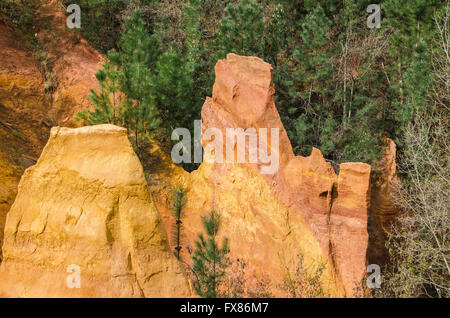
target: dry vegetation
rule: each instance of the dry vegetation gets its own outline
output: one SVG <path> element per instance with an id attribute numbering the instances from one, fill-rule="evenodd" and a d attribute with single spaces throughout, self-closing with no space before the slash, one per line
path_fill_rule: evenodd
<path id="1" fill-rule="evenodd" d="M 394 195 L 395 202 L 405 212 L 394 225 L 387 244 L 390 254 L 392 263 L 384 280 L 384 287 L 375 294 L 390 297 L 450 297 L 450 182 L 449 111 L 448 107 L 450 100 L 450 62 L 449 47 L 450 33 L 448 27 L 450 11 L 448 6 L 445 16 L 436 16 L 436 25 L 440 32 L 440 40 L 437 44 L 438 50 L 433 56 L 433 64 L 435 81 L 432 92 L 427 101 L 429 107 L 419 110 L 406 129 L 404 150 L 400 157 L 400 174 L 404 176 L 402 183 L 397 185 Z"/>

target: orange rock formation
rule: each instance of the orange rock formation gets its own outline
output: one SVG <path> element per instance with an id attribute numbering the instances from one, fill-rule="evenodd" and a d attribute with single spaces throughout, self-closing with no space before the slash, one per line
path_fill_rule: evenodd
<path id="1" fill-rule="evenodd" d="M 309 157 L 295 156 L 275 106 L 273 98 L 272 67 L 258 58 L 229 54 L 227 58 L 218 62 L 215 69 L 216 75 L 212 98 L 207 98 L 202 110 L 203 131 L 212 127 L 219 128 L 225 137 L 226 128 L 276 128 L 280 130 L 279 156 L 280 166 L 275 174 L 260 174 L 258 167 L 264 164 L 210 163 L 203 162 L 198 170 L 185 177 L 171 177 L 186 186 L 189 190 L 185 224 L 187 240 L 184 251 L 190 251 L 197 233 L 201 230 L 199 215 L 212 208 L 219 210 L 224 216 L 223 235 L 230 237 L 232 256 L 246 260 L 257 277 L 269 276 L 274 281 L 281 281 L 283 264 L 279 254 L 284 253 L 292 262 L 300 249 L 310 261 L 321 257 L 329 262 L 329 276 L 334 285 L 334 294 L 352 296 L 355 288 L 366 274 L 366 259 L 369 237 L 367 228 L 370 200 L 370 166 L 362 163 L 341 163 L 338 176 L 318 149 L 314 149 Z M 169 231 L 171 222 L 168 205 L 159 204 Z M 157 201 L 165 202 L 161 195 Z"/>
<path id="2" fill-rule="evenodd" d="M 17 197 L 7 216 L 3 249 L 4 258 L 0 268 L 0 295 L 10 297 L 187 297 L 193 294 L 183 269 L 169 249 L 167 238 L 160 216 L 150 196 L 142 167 L 126 135 L 126 129 L 110 125 L 99 125 L 74 129 L 56 127 L 52 129 L 50 138 L 37 164 L 26 170 L 21 180 Z M 71 266 L 78 266 L 80 275 L 79 289 L 67 283 Z"/>

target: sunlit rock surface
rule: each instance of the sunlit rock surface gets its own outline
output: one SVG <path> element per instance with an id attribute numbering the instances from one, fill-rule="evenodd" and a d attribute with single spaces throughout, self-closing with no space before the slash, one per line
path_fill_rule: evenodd
<path id="1" fill-rule="evenodd" d="M 3 248 L 3 261 L 0 267 L 0 295 L 8 297 L 181 297 L 190 296 L 192 291 L 183 269 L 169 250 L 166 233 L 159 214 L 149 193 L 142 167 L 126 135 L 126 129 L 110 125 L 101 125 L 74 129 L 56 127 L 52 129 L 50 138 L 37 164 L 26 170 L 20 182 L 17 197 L 7 216 Z M 71 273 L 66 271 L 74 264 L 80 268 L 81 288 L 70 288 L 66 281 Z"/>
<path id="2" fill-rule="evenodd" d="M 314 149 L 309 157 L 295 156 L 274 103 L 274 86 L 272 80 L 272 66 L 255 57 L 243 57 L 228 53 L 226 59 L 218 61 L 215 69 L 216 77 L 212 98 L 207 98 L 202 110 L 202 129 L 219 128 L 225 137 L 227 128 L 255 128 L 260 139 L 260 128 L 268 128 L 267 146 L 279 159 L 279 168 L 274 174 L 261 174 L 261 168 L 265 164 L 259 161 L 255 164 L 229 163 L 202 163 L 199 169 L 190 174 L 179 172 L 179 178 L 171 177 L 173 183 L 184 183 L 188 190 L 188 202 L 185 214 L 185 224 L 186 238 L 184 252 L 187 259 L 197 234 L 201 231 L 200 215 L 213 208 L 221 212 L 224 218 L 222 235 L 230 237 L 232 257 L 245 259 L 254 277 L 269 279 L 272 291 L 281 296 L 278 284 L 282 279 L 287 263 L 294 264 L 299 251 L 303 252 L 306 263 L 313 263 L 321 259 L 328 263 L 328 271 L 324 275 L 324 283 L 332 295 L 351 296 L 366 272 L 366 256 L 368 244 L 367 222 L 370 199 L 370 166 L 362 163 L 345 163 L 340 165 L 340 175 L 336 174 L 330 163 L 325 160 L 318 149 Z M 170 198 L 170 193 L 158 193 L 158 201 L 168 229 L 173 221 L 169 214 L 169 203 L 162 204 Z M 270 128 L 279 128 L 279 147 L 270 149 L 271 141 Z M 209 142 L 203 140 L 203 147 Z"/>

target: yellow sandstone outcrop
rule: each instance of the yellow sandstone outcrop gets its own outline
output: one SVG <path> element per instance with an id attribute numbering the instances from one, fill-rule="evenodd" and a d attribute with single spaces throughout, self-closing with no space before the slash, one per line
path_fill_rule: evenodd
<path id="1" fill-rule="evenodd" d="M 7 216 L 3 249 L 4 258 L 0 268 L 0 296 L 13 297 L 183 297 L 192 295 L 192 290 L 183 269 L 169 250 L 167 236 L 158 212 L 149 193 L 142 167 L 126 135 L 126 130 L 112 125 L 101 125 L 74 129 L 56 127 L 51 130 L 50 138 L 37 164 L 27 169 L 20 182 L 17 197 Z M 68 288 L 75 286 L 70 284 L 72 272 L 77 266 L 80 270 L 80 288 Z"/>

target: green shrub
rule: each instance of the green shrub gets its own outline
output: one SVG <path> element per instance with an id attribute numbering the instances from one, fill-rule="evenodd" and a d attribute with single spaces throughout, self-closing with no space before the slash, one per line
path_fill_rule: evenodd
<path id="1" fill-rule="evenodd" d="M 41 0 L 21 0 L 17 1 L 9 0 L 4 0 L 0 2 L 0 18 L 10 27 L 14 30 L 19 32 L 24 35 L 28 36 L 32 35 L 37 23 L 39 19 L 39 9 L 41 6 Z"/>
<path id="2" fill-rule="evenodd" d="M 81 12 L 81 23 L 82 25 L 80 31 L 85 38 L 97 49 L 101 52 L 105 53 L 113 48 L 117 49 L 117 44 L 119 39 L 122 26 L 121 13 L 127 6 L 130 1 L 128 0 L 80 0 L 76 2 L 80 6 Z M 62 0 L 63 4 L 66 6 L 73 3 L 73 0 Z"/>
<path id="3" fill-rule="evenodd" d="M 21 137 L 21 133 L 19 131 L 15 130 L 13 130 L 11 134 L 12 134 L 12 136 L 16 138 L 20 138 Z"/>

